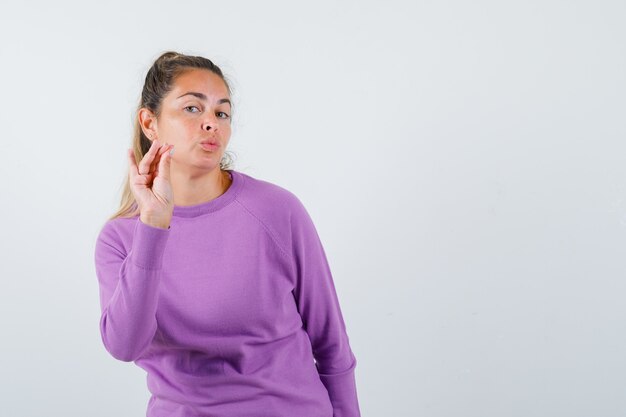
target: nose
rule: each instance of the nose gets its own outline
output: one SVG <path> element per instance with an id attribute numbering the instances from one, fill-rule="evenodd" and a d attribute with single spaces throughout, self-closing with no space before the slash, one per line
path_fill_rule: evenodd
<path id="1" fill-rule="evenodd" d="M 205 130 L 210 131 L 212 128 L 214 131 L 217 130 L 217 121 L 215 117 L 208 117 L 204 122 L 202 127 L 204 131 Z"/>

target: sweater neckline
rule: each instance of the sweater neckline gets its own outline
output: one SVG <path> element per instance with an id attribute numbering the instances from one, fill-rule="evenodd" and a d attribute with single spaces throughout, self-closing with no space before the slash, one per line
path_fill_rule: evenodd
<path id="1" fill-rule="evenodd" d="M 219 196 L 209 201 L 193 205 L 185 206 L 179 206 L 175 205 L 173 211 L 173 216 L 178 217 L 195 217 L 217 211 L 231 203 L 236 197 L 243 185 L 244 177 L 237 171 L 233 169 L 226 170 L 224 171 L 228 172 L 232 180 L 231 184 L 225 192 Z"/>

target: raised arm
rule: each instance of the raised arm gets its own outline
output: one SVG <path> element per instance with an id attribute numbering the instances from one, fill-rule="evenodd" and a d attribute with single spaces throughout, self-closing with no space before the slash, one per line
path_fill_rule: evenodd
<path id="1" fill-rule="evenodd" d="M 100 288 L 100 298 L 102 313 L 100 323 L 101 337 L 106 348 L 115 358 L 125 361 L 134 361 L 146 350 L 155 334 L 157 328 L 156 315 L 162 266 L 162 259 L 169 233 L 173 209 L 173 194 L 170 182 L 170 173 L 172 145 L 160 144 L 155 138 L 148 151 L 142 155 L 139 164 L 132 149 L 128 149 L 127 154 L 129 165 L 129 185 L 141 214 L 135 223 L 130 244 L 124 245 L 119 233 L 115 229 L 113 221 L 106 222 L 98 237 L 95 250 L 95 265 Z M 125 248 L 129 248 L 127 254 Z"/>

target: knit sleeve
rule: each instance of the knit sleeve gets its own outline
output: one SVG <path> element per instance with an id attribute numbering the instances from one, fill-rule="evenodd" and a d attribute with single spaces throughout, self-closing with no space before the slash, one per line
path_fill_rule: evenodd
<path id="1" fill-rule="evenodd" d="M 293 264 L 295 269 L 296 283 L 294 290 L 294 297 L 306 331 L 311 341 L 313 353 L 320 378 L 327 390 L 334 410 L 333 417 L 360 417 L 355 377 L 356 359 L 349 344 L 349 340 L 329 265 L 317 231 L 307 211 L 300 201 L 296 199 L 291 215 Z"/>
<path id="2" fill-rule="evenodd" d="M 117 359 L 128 362 L 136 360 L 148 347 L 156 332 L 157 327 L 156 314 L 163 255 L 170 230 L 155 227 L 145 224 L 138 217 L 133 230 L 132 241 L 127 252 L 119 235 L 109 220 L 102 229 L 95 244 L 95 269 L 99 284 L 101 309 L 100 328 L 101 337 L 106 350 Z"/>

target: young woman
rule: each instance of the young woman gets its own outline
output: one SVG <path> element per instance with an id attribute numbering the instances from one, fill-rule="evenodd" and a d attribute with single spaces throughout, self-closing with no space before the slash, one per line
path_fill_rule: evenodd
<path id="1" fill-rule="evenodd" d="M 232 169 L 225 152 L 231 133 L 231 90 L 221 70 L 207 58 L 168 52 L 162 54 L 148 71 L 137 111 L 133 147 L 127 154 L 130 168 L 120 208 L 102 227 L 95 245 L 95 266 L 99 284 L 101 309 L 100 330 L 105 349 L 116 359 L 135 363 L 147 372 L 147 385 L 152 395 L 147 406 L 147 417 L 241 416 L 250 417 L 360 417 L 355 378 L 356 359 L 352 351 L 325 252 L 311 218 L 300 200 L 287 189 Z"/>

